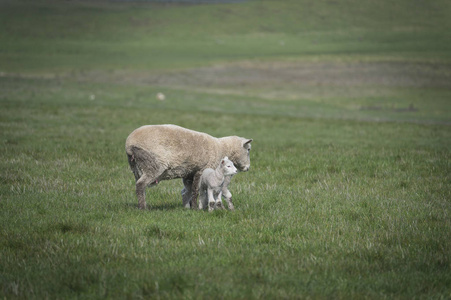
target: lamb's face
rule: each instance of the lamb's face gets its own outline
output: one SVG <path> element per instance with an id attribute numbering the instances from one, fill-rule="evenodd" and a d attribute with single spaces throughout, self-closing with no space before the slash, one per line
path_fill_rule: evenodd
<path id="1" fill-rule="evenodd" d="M 233 175 L 237 173 L 237 169 L 234 165 L 232 161 L 230 161 L 226 156 L 221 162 L 224 175 L 224 176 Z"/>
<path id="2" fill-rule="evenodd" d="M 252 139 L 249 139 L 241 138 L 240 141 L 239 151 L 237 156 L 235 158 L 234 162 L 236 166 L 240 171 L 244 171 L 245 172 L 249 170 L 250 166 L 250 155 L 251 145 Z"/>

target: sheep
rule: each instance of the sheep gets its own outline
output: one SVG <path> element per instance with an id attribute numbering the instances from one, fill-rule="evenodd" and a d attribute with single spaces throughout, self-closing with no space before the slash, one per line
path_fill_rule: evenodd
<path id="1" fill-rule="evenodd" d="M 196 209 L 198 192 L 201 175 L 204 169 L 216 167 L 224 156 L 228 156 L 239 171 L 248 171 L 250 167 L 250 152 L 252 139 L 235 136 L 216 138 L 204 133 L 195 131 L 174 125 L 146 125 L 136 129 L 127 137 L 125 146 L 129 164 L 136 181 L 136 193 L 138 201 L 138 206 L 141 210 L 146 208 L 145 192 L 147 186 L 154 186 L 164 180 L 182 178 L 184 186 L 184 192 L 181 197 L 184 207 Z"/>
<path id="2" fill-rule="evenodd" d="M 221 198 L 225 176 L 229 176 L 233 175 L 237 173 L 237 169 L 226 155 L 221 161 L 218 166 L 215 170 L 211 168 L 207 168 L 203 171 L 200 179 L 199 196 L 199 209 L 206 208 L 208 204 L 208 210 L 212 211 L 217 208 L 222 209 L 223 207 Z"/>

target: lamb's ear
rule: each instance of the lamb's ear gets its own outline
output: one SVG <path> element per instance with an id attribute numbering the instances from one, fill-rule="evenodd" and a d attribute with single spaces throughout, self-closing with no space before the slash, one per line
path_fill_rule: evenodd
<path id="1" fill-rule="evenodd" d="M 228 160 L 228 157 L 226 155 L 223 160 Z"/>
<path id="2" fill-rule="evenodd" d="M 225 160 L 223 159 L 222 158 L 221 165 L 224 165 L 225 164 Z"/>

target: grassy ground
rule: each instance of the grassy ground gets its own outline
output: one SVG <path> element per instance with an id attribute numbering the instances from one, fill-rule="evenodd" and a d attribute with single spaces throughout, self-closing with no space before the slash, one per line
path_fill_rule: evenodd
<path id="1" fill-rule="evenodd" d="M 219 298 L 233 299 L 274 298 L 451 298 L 451 224 L 450 220 L 451 178 L 451 115 L 450 4 L 445 1 L 426 2 L 418 1 L 348 1 L 251 1 L 240 4 L 210 5 L 177 5 L 68 1 L 0 1 L 0 286 L 0 298 Z M 138 211 L 134 191 L 134 180 L 127 164 L 124 148 L 125 137 L 139 125 L 169 122 L 218 136 L 237 135 L 254 138 L 250 171 L 235 176 L 232 188 L 237 210 L 209 213 L 182 209 L 180 180 L 167 182 L 147 191 L 150 210 Z M 168 99 L 158 102 L 155 93 L 163 91 Z"/>

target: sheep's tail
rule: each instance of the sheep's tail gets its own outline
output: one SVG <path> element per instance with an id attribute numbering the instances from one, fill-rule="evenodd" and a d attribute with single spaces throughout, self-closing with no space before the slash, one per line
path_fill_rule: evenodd
<path id="1" fill-rule="evenodd" d="M 128 151 L 127 152 L 128 162 L 133 173 L 136 181 L 142 176 L 142 172 L 139 167 L 138 167 L 136 158 L 134 154 L 134 147 L 133 147 Z"/>

